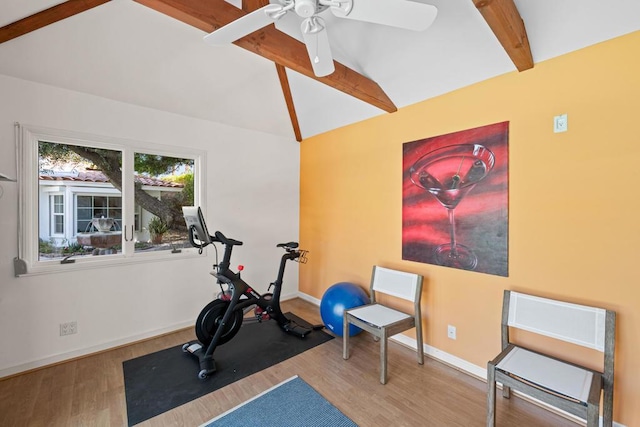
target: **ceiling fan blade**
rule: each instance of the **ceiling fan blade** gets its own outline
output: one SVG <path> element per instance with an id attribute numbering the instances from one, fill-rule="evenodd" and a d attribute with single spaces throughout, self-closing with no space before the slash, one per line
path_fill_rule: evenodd
<path id="1" fill-rule="evenodd" d="M 304 20 L 301 25 L 303 39 L 306 46 L 314 73 L 317 77 L 323 77 L 332 74 L 335 70 L 333 58 L 331 52 L 330 45 L 325 24 L 323 19 L 317 16 L 313 16 Z"/>
<path id="2" fill-rule="evenodd" d="M 248 14 L 220 28 L 205 36 L 204 40 L 207 44 L 216 45 L 229 44 L 270 24 L 281 17 L 287 11 L 283 11 L 283 6 L 276 4 L 269 4 Z"/>
<path id="3" fill-rule="evenodd" d="M 436 6 L 416 2 L 408 0 L 349 0 L 345 1 L 341 1 L 339 6 L 330 6 L 332 13 L 337 17 L 357 20 L 396 27 L 418 31 L 422 31 L 428 28 L 436 18 L 437 10 Z"/>

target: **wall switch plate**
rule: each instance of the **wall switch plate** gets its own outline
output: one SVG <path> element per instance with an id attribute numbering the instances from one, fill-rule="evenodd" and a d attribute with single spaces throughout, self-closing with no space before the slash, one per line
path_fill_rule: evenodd
<path id="1" fill-rule="evenodd" d="M 568 129 L 568 119 L 567 114 L 563 114 L 554 117 L 554 133 L 566 132 Z"/>
<path id="2" fill-rule="evenodd" d="M 456 340 L 456 327 L 451 325 L 448 325 L 447 334 L 450 339 Z"/>

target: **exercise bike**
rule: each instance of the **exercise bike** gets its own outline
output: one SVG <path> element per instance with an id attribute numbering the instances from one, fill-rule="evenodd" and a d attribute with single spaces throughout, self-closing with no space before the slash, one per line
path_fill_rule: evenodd
<path id="1" fill-rule="evenodd" d="M 228 238 L 217 230 L 213 236 L 209 235 L 200 207 L 183 207 L 183 212 L 189 231 L 189 238 L 191 245 L 199 249 L 200 253 L 208 244 L 221 243 L 225 248 L 222 262 L 214 264 L 214 271 L 210 273 L 216 277 L 222 292 L 201 311 L 196 321 L 195 330 L 199 342 L 189 342 L 183 345 L 182 350 L 190 353 L 199 359 L 200 369 L 198 377 L 203 380 L 217 371 L 213 354 L 217 346 L 222 345 L 230 341 L 240 329 L 247 309 L 255 305 L 255 320 L 259 322 L 274 319 L 284 332 L 303 338 L 313 330 L 322 328 L 322 326 L 305 327 L 297 324 L 282 313 L 280 306 L 280 299 L 284 273 L 287 261 L 306 262 L 306 251 L 298 249 L 298 243 L 294 242 L 276 244 L 286 252 L 282 255 L 276 280 L 270 284 L 268 291 L 273 287 L 273 293 L 260 294 L 240 278 L 240 272 L 236 273 L 229 268 L 233 247 L 243 245 L 241 241 Z"/>

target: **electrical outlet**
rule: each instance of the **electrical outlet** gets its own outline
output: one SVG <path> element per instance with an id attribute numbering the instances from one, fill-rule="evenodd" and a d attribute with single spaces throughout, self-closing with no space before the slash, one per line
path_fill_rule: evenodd
<path id="1" fill-rule="evenodd" d="M 450 339 L 456 340 L 456 327 L 451 325 L 448 325 L 447 334 Z"/>
<path id="2" fill-rule="evenodd" d="M 62 323 L 58 326 L 60 326 L 60 336 L 72 335 L 77 333 L 77 321 L 74 321 L 70 322 Z"/>

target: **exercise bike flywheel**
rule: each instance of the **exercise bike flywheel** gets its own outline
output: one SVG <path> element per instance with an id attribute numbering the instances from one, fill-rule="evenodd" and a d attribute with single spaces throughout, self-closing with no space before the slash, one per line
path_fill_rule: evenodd
<path id="1" fill-rule="evenodd" d="M 223 317 L 231 302 L 215 299 L 202 309 L 196 321 L 195 329 L 196 335 L 198 339 L 205 347 L 209 345 L 222 321 Z M 234 310 L 231 315 L 223 330 L 217 345 L 221 345 L 232 339 L 239 330 L 242 324 L 243 314 L 241 310 Z"/>

